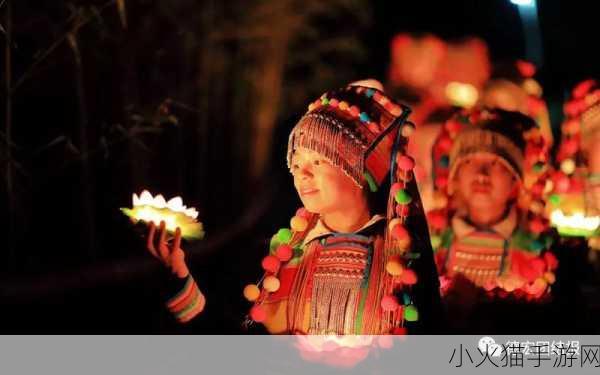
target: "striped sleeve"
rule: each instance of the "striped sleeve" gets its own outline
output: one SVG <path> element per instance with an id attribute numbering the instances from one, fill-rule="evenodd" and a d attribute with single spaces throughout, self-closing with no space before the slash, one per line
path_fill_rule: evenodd
<path id="1" fill-rule="evenodd" d="M 167 301 L 166 305 L 169 310 L 180 323 L 185 323 L 190 321 L 203 311 L 206 302 L 204 296 L 200 290 L 191 274 L 189 274 L 185 279 L 181 279 L 183 285 L 176 294 Z"/>

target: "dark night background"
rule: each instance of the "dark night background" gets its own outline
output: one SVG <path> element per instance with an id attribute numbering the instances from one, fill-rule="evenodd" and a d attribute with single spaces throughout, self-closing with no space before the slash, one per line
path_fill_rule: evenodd
<path id="1" fill-rule="evenodd" d="M 207 309 L 194 328 L 195 333 L 238 333 L 247 305 L 240 294 L 244 285 L 260 276 L 260 262 L 272 233 L 286 224 L 299 204 L 285 166 L 286 135 L 304 110 L 307 102 L 326 90 L 358 79 L 373 77 L 385 81 L 390 39 L 398 32 L 430 32 L 446 39 L 475 35 L 486 40 L 494 61 L 527 57 L 518 8 L 506 0 L 428 2 L 347 0 L 306 1 L 124 0 L 126 13 L 119 13 L 118 1 L 12 0 L 10 15 L 6 3 L 1 1 L 2 42 L 2 179 L 0 211 L 4 221 L 0 251 L 0 333 L 170 333 L 187 331 L 173 324 L 163 306 L 161 267 L 146 253 L 141 238 L 118 208 L 131 206 L 131 194 L 146 189 L 170 197 L 181 194 L 186 204 L 196 207 L 208 233 L 205 241 L 185 246 L 191 268 L 208 299 Z M 600 77 L 600 58 L 596 55 L 598 20 L 594 2 L 538 0 L 538 15 L 542 34 L 543 60 L 538 76 L 550 105 L 555 133 L 560 122 L 561 105 L 568 89 L 583 78 Z M 511 322 L 510 333 L 600 333 L 595 317 L 600 310 L 597 277 L 584 267 L 583 252 L 575 248 L 564 263 L 568 294 L 546 314 L 542 308 L 531 312 L 543 322 L 536 326 L 521 317 L 524 310 L 506 311 L 503 321 Z M 12 92 L 9 96 L 4 89 L 10 76 Z M 9 22 L 13 33 L 8 41 Z"/>

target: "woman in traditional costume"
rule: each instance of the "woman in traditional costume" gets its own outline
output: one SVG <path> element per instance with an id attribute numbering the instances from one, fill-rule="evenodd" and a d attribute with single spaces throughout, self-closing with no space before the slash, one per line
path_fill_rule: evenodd
<path id="1" fill-rule="evenodd" d="M 414 130 L 414 125 L 407 121 L 410 109 L 393 101 L 377 88 L 350 85 L 326 93 L 309 105 L 308 110 L 293 129 L 289 137 L 287 163 L 294 180 L 294 185 L 304 206 L 297 211 L 288 228 L 281 228 L 272 238 L 268 255 L 261 261 L 265 273 L 258 283 L 246 285 L 242 294 L 252 303 L 247 322 L 262 322 L 270 333 L 337 334 L 379 334 L 415 332 L 434 332 L 439 323 L 439 286 L 426 222 L 413 175 L 414 160 L 405 153 L 408 138 Z M 148 239 L 148 250 L 161 259 L 179 278 L 181 289 L 167 304 L 178 320 L 186 323 L 201 313 L 205 300 L 184 263 L 178 234 L 171 246 L 164 241 L 164 229 L 155 247 L 155 227 L 151 224 Z"/>

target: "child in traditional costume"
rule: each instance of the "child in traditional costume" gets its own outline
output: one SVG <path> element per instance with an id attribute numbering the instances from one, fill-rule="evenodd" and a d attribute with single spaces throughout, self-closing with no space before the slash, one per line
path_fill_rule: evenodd
<path id="1" fill-rule="evenodd" d="M 433 149 L 438 208 L 428 214 L 436 262 L 441 278 L 442 294 L 447 296 L 457 292 L 462 296 L 460 289 L 468 285 L 473 287 L 469 296 L 472 301 L 455 301 L 464 304 L 475 303 L 482 298 L 509 297 L 530 301 L 547 298 L 555 277 L 554 272 L 557 267 L 557 259 L 549 250 L 554 236 L 544 215 L 544 192 L 547 188 L 543 179 L 534 184 L 533 192 L 526 192 L 522 184 L 525 165 L 539 165 L 540 160 L 534 160 L 545 155 L 539 146 L 542 136 L 532 119 L 520 113 L 495 109 L 491 110 L 474 110 L 462 113 L 447 122 Z"/>
<path id="2" fill-rule="evenodd" d="M 414 332 L 433 332 L 439 321 L 439 286 L 425 218 L 412 172 L 414 160 L 405 153 L 408 136 L 414 131 L 414 125 L 407 121 L 409 108 L 395 103 L 381 91 L 372 87 L 352 85 L 325 93 L 308 107 L 308 111 L 290 133 L 287 161 L 303 206 L 290 221 L 290 228 L 282 228 L 272 237 L 269 254 L 261 261 L 265 273 L 258 283 L 245 286 L 243 294 L 252 303 L 247 322 L 262 322 L 270 333 L 335 334 L 378 334 Z M 152 228 L 149 237 L 149 249 L 160 257 L 161 253 L 174 255 L 161 258 L 181 279 L 182 291 L 168 302 L 168 306 L 180 321 L 189 321 L 202 310 L 204 299 L 183 261 L 177 237 L 174 245 L 161 251 L 154 251 Z"/>

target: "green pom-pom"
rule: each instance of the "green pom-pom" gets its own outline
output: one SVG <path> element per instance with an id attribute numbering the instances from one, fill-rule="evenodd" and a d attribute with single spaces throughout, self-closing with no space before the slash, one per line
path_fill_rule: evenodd
<path id="1" fill-rule="evenodd" d="M 412 200 L 411 196 L 408 193 L 405 189 L 401 189 L 396 193 L 395 198 L 395 199 L 398 204 L 402 204 L 404 205 L 409 204 Z"/>
<path id="2" fill-rule="evenodd" d="M 278 234 L 274 234 L 270 241 L 269 250 L 270 248 L 270 253 L 274 253 L 276 250 L 281 244 L 281 243 L 278 238 Z"/>
<path id="3" fill-rule="evenodd" d="M 553 194 L 549 196 L 549 202 L 553 205 L 559 205 L 561 200 L 560 196 L 556 194 Z"/>
<path id="4" fill-rule="evenodd" d="M 534 172 L 538 173 L 542 171 L 543 170 L 545 165 L 544 164 L 543 162 L 538 162 L 534 164 L 533 167 Z"/>
<path id="5" fill-rule="evenodd" d="M 277 233 L 277 239 L 283 244 L 288 244 L 291 240 L 292 236 L 292 232 L 290 229 L 286 228 L 281 228 Z"/>
<path id="6" fill-rule="evenodd" d="M 411 301 L 410 295 L 407 293 L 403 293 L 402 297 L 403 299 L 403 303 L 406 305 L 410 305 Z"/>
<path id="7" fill-rule="evenodd" d="M 529 248 L 530 250 L 535 251 L 540 251 L 544 249 L 545 247 L 544 243 L 538 240 L 534 240 L 530 243 Z"/>
<path id="8" fill-rule="evenodd" d="M 409 305 L 404 307 L 404 319 L 410 322 L 413 322 L 418 320 L 419 318 L 419 314 L 417 308 L 413 305 Z"/>
<path id="9" fill-rule="evenodd" d="M 431 241 L 431 245 L 434 250 L 440 247 L 442 243 L 442 241 L 441 237 L 436 235 L 432 235 L 430 239 Z"/>
<path id="10" fill-rule="evenodd" d="M 329 99 L 327 98 L 322 98 L 321 103 L 322 101 L 322 105 L 328 105 L 329 103 Z"/>

